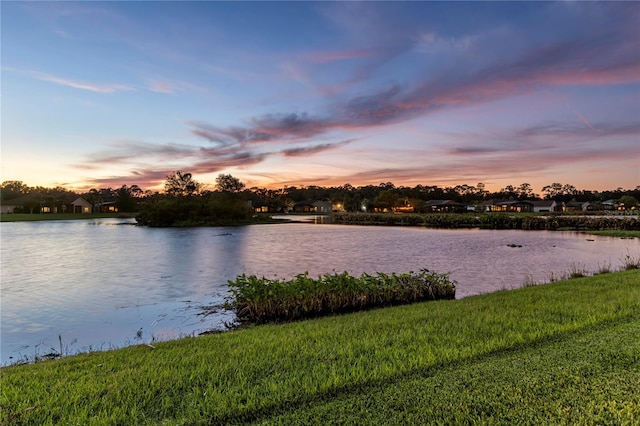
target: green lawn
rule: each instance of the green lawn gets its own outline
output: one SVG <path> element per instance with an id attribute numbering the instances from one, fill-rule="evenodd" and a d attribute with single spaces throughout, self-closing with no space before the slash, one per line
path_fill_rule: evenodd
<path id="1" fill-rule="evenodd" d="M 265 325 L 230 332 L 155 344 L 155 350 L 144 346 L 75 356 L 59 360 L 1 369 L 0 411 L 5 424 L 285 424 L 635 424 L 640 415 L 640 270 L 631 270 L 449 301 L 430 302 L 279 325 Z"/>
<path id="2" fill-rule="evenodd" d="M 120 218 L 135 217 L 135 213 L 88 213 L 84 214 L 76 213 L 54 213 L 52 214 L 0 214 L 0 222 L 11 222 L 34 221 L 65 220 L 79 220 L 84 219 L 107 218 Z"/>

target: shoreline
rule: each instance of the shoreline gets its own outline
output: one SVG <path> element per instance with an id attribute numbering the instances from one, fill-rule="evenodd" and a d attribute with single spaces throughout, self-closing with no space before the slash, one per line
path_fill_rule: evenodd
<path id="1" fill-rule="evenodd" d="M 637 359 L 638 342 L 634 337 L 640 325 L 640 270 L 575 279 L 447 301 L 420 303 L 284 324 L 255 326 L 229 332 L 75 356 L 53 361 L 2 368 L 3 392 L 0 398 L 4 423 L 19 419 L 22 424 L 72 423 L 85 424 L 89 422 L 156 424 L 160 422 L 199 424 L 232 424 L 250 421 L 269 423 L 301 424 L 313 419 L 327 423 L 338 421 L 345 412 L 368 419 L 367 424 L 382 424 L 389 415 L 397 417 L 393 424 L 401 424 L 409 413 L 426 422 L 456 423 L 475 418 L 479 405 L 499 412 L 503 421 L 519 419 L 526 423 L 553 423 L 567 418 L 563 406 L 570 406 L 578 424 L 599 415 L 625 422 L 638 414 L 632 390 L 640 375 Z M 521 411 L 522 404 L 536 407 L 535 411 Z M 518 389 L 526 383 L 527 389 L 521 393 L 508 391 Z M 422 402 L 405 400 L 409 398 L 427 398 Z"/>

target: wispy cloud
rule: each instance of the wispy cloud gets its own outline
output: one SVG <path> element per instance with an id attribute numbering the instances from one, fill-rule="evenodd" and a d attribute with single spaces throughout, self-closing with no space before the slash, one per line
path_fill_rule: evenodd
<path id="1" fill-rule="evenodd" d="M 354 139 L 350 139 L 337 143 L 329 144 L 322 144 L 306 147 L 305 146 L 287 149 L 284 149 L 282 152 L 285 156 L 290 157 L 306 156 L 316 154 L 321 152 L 338 148 L 346 145 L 356 140 Z"/>
<path id="2" fill-rule="evenodd" d="M 332 62 L 348 60 L 364 58 L 375 56 L 380 53 L 379 49 L 373 48 L 355 48 L 357 49 L 345 50 L 326 50 L 322 51 L 318 50 L 304 53 L 300 56 L 302 60 L 317 64 L 321 64 L 332 63 Z"/>
<path id="3" fill-rule="evenodd" d="M 591 124 L 583 115 L 576 111 L 575 112 L 576 114 L 581 121 L 585 123 L 590 129 L 594 130 L 593 126 Z"/>
<path id="4" fill-rule="evenodd" d="M 63 86 L 99 93 L 112 93 L 122 91 L 131 91 L 136 90 L 133 86 L 122 84 L 97 84 L 63 78 L 41 72 L 29 71 L 28 73 L 34 78 L 43 81 L 51 82 Z"/>
<path id="5" fill-rule="evenodd" d="M 526 93 L 541 87 L 551 85 L 586 85 L 621 84 L 640 81 L 640 50 L 630 48 L 636 41 L 620 38 L 615 34 L 605 34 L 605 41 L 597 37 L 550 43 L 543 47 L 534 47 L 523 52 L 516 58 L 506 58 L 501 62 L 473 72 L 456 71 L 430 76 L 415 84 L 393 85 L 372 93 L 356 96 L 329 106 L 324 116 L 313 116 L 303 113 L 270 114 L 250 119 L 246 126 L 222 127 L 209 126 L 208 137 L 212 140 L 232 139 L 238 143 L 298 139 L 306 139 L 339 129 L 354 129 L 398 123 L 441 110 L 479 105 Z M 612 44 L 616 45 L 616 49 L 611 49 Z"/>

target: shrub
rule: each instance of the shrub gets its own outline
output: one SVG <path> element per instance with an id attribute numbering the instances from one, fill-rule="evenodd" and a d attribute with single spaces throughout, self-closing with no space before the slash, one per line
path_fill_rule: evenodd
<path id="1" fill-rule="evenodd" d="M 340 274 L 326 274 L 315 279 L 311 278 L 308 273 L 300 274 L 289 281 L 242 275 L 237 277 L 235 281 L 229 281 L 231 296 L 227 301 L 227 307 L 235 310 L 239 320 L 260 323 L 281 320 L 287 321 L 338 313 L 350 312 L 377 307 L 411 303 L 420 301 L 455 298 L 455 281 L 450 280 L 448 274 L 438 274 L 424 269 L 417 273 L 392 274 L 376 273 L 375 275 L 363 274 L 358 278 L 344 272 Z"/>

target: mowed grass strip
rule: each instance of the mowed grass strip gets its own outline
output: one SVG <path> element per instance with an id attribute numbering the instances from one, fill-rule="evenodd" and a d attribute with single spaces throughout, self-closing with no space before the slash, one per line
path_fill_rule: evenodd
<path id="1" fill-rule="evenodd" d="M 361 396 L 368 401 L 368 388 L 372 393 L 371 405 L 364 408 L 383 417 L 385 408 L 382 399 L 395 396 L 372 396 L 388 385 L 399 386 L 398 395 L 407 391 L 405 380 L 417 388 L 428 378 L 462 369 L 497 355 L 513 367 L 535 365 L 535 348 L 554 342 L 570 351 L 576 335 L 610 327 L 612 335 L 626 336 L 637 330 L 640 308 L 640 271 L 633 270 L 448 301 L 436 301 L 279 325 L 259 326 L 226 333 L 156 344 L 156 350 L 144 346 L 76 356 L 56 361 L 0 369 L 2 422 L 9 424 L 228 424 L 266 421 L 283 422 L 296 410 L 303 410 L 295 422 L 318 417 L 329 400 L 342 401 L 350 393 L 365 389 Z M 495 418 L 505 418 L 507 412 L 518 413 L 525 402 L 514 397 L 501 405 L 492 406 L 523 382 L 517 374 L 499 376 L 500 363 L 486 366 L 490 374 L 475 376 L 475 386 L 487 386 L 486 397 L 475 410 L 461 405 L 461 422 L 473 423 L 473 415 L 487 416 L 483 410 L 496 409 Z M 558 379 L 570 380 L 574 363 L 562 364 L 559 355 L 549 361 L 559 366 L 555 375 L 533 368 L 527 373 L 546 390 Z M 437 411 L 399 403 L 397 411 L 388 413 L 390 421 L 401 422 L 405 415 L 438 421 Z M 637 395 L 611 382 L 610 388 L 619 395 L 620 415 L 628 420 L 637 408 Z M 585 367 L 614 355 L 586 350 L 581 365 Z M 637 347 L 624 346 L 622 361 L 637 369 Z M 593 404 L 592 410 L 605 410 L 603 403 L 585 393 L 584 404 Z M 567 413 L 549 408 L 544 415 L 559 423 Z M 583 378 L 585 387 L 599 387 L 600 374 Z M 355 402 L 346 399 L 344 404 L 326 410 L 342 410 Z M 445 397 L 434 390 L 431 396 L 434 402 Z M 430 398 L 427 391 L 415 398 Z M 589 345 L 601 345 L 585 337 Z M 380 416 L 371 421 L 380 425 Z M 621 374 L 618 366 L 612 374 Z"/>
<path id="2" fill-rule="evenodd" d="M 545 424 L 588 425 L 592 424 L 611 425 L 638 424 L 640 418 L 640 317 L 636 316 L 596 325 L 571 333 L 564 333 L 536 344 L 525 345 L 437 369 L 426 369 L 390 380 L 321 397 L 301 404 L 294 410 L 283 408 L 256 422 L 261 425 L 427 425 L 439 424 L 454 425 L 540 425 Z"/>

